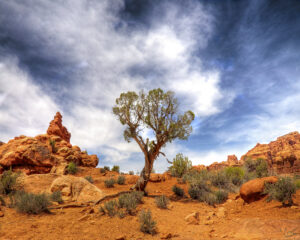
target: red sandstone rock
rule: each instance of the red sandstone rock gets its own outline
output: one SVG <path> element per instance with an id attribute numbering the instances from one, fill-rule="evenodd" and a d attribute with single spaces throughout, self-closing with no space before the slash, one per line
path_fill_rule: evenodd
<path id="1" fill-rule="evenodd" d="M 228 155 L 227 161 L 230 167 L 231 166 L 239 164 L 238 159 L 236 156 L 237 155 Z"/>
<path id="2" fill-rule="evenodd" d="M 49 135 L 53 135 L 58 136 L 65 140 L 66 142 L 70 143 L 71 134 L 68 131 L 62 124 L 62 115 L 58 112 L 57 112 L 53 120 L 51 121 L 47 131 L 48 136 Z"/>
<path id="3" fill-rule="evenodd" d="M 263 197 L 262 193 L 263 193 L 265 183 L 274 183 L 278 181 L 277 177 L 271 176 L 272 177 L 267 177 L 254 179 L 247 182 L 242 185 L 240 189 L 240 195 L 243 200 L 248 203 L 252 202 L 259 199 Z"/>
<path id="4" fill-rule="evenodd" d="M 253 149 L 249 150 L 246 154 L 241 157 L 241 161 L 242 163 L 248 158 L 255 160 L 259 158 L 263 158 L 267 161 L 270 168 L 279 174 L 284 173 L 300 173 L 300 134 L 297 132 L 292 132 L 285 135 L 277 138 L 277 140 L 273 141 L 268 144 L 257 144 Z"/>

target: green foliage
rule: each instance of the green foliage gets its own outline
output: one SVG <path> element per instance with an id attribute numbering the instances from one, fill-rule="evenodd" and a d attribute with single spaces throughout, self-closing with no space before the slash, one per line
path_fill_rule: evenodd
<path id="1" fill-rule="evenodd" d="M 106 172 L 107 171 L 103 168 L 100 168 L 99 170 L 101 174 L 102 172 L 102 174 Z"/>
<path id="2" fill-rule="evenodd" d="M 211 191 L 209 185 L 207 184 L 203 181 L 195 181 L 191 183 L 189 188 L 188 191 L 189 194 L 192 199 L 196 199 L 201 200 L 201 199 L 206 193 L 210 193 Z"/>
<path id="3" fill-rule="evenodd" d="M 228 179 L 230 179 L 230 180 L 234 185 L 239 186 L 243 183 L 243 180 L 245 173 L 243 169 L 239 167 L 228 167 L 226 168 L 225 169 L 225 174 Z"/>
<path id="4" fill-rule="evenodd" d="M 18 212 L 30 214 L 38 214 L 44 212 L 49 212 L 48 207 L 50 206 L 50 202 L 48 196 L 45 194 L 38 194 L 28 193 L 23 191 L 19 191 L 14 194 L 13 199 L 14 197 L 14 205 Z"/>
<path id="5" fill-rule="evenodd" d="M 122 194 L 119 198 L 119 205 L 121 208 L 125 208 L 127 212 L 128 213 L 132 215 L 133 215 L 138 203 L 136 198 L 135 197 L 135 196 L 130 193 L 126 193 L 128 194 Z"/>
<path id="6" fill-rule="evenodd" d="M 192 163 L 188 158 L 188 157 L 183 156 L 183 154 L 179 152 L 173 160 L 172 165 L 169 169 L 171 173 L 172 176 L 177 177 L 181 177 L 186 173 L 192 168 Z"/>
<path id="7" fill-rule="evenodd" d="M 0 194 L 8 195 L 9 194 L 15 191 L 15 187 L 17 179 L 19 175 L 20 174 L 15 173 L 11 170 L 7 170 L 9 171 L 4 171 L 2 175 L 0 177 Z"/>
<path id="8" fill-rule="evenodd" d="M 129 171 L 129 175 L 134 175 L 134 171 Z"/>
<path id="9" fill-rule="evenodd" d="M 258 160 L 253 160 L 250 158 L 249 158 L 245 160 L 244 167 L 246 170 L 246 176 L 248 172 L 249 173 L 251 174 L 245 177 L 246 180 L 257 177 L 260 178 L 269 176 L 268 168 L 268 164 L 267 163 L 264 159 L 260 158 L 256 159 Z"/>
<path id="10" fill-rule="evenodd" d="M 118 173 L 120 172 L 120 167 L 118 165 L 114 165 L 112 169 L 110 170 Z"/>
<path id="11" fill-rule="evenodd" d="M 112 178 L 108 179 L 104 181 L 106 187 L 109 188 L 113 188 L 115 183 L 115 180 Z"/>
<path id="12" fill-rule="evenodd" d="M 291 178 L 287 177 L 282 177 L 275 183 L 266 183 L 265 185 L 264 194 L 268 194 L 268 196 L 267 201 L 276 200 L 282 203 L 283 206 L 289 206 L 293 204 L 292 196 L 296 193 L 296 188 L 295 184 Z"/>
<path id="13" fill-rule="evenodd" d="M 228 189 L 230 185 L 230 180 L 226 175 L 224 171 L 220 170 L 221 171 L 214 172 L 210 174 L 210 180 L 213 186 L 224 189 Z"/>
<path id="14" fill-rule="evenodd" d="M 54 202 L 56 202 L 60 204 L 63 203 L 61 191 L 57 191 L 53 192 L 50 196 L 50 200 Z"/>
<path id="15" fill-rule="evenodd" d="M 155 202 L 158 208 L 165 209 L 167 209 L 168 205 L 170 201 L 165 195 L 161 195 L 163 196 L 159 196 L 155 198 Z"/>
<path id="16" fill-rule="evenodd" d="M 104 169 L 106 171 L 110 171 L 110 167 L 108 166 L 104 166 L 103 170 Z"/>
<path id="17" fill-rule="evenodd" d="M 141 231 L 145 233 L 152 234 L 152 235 L 156 233 L 156 223 L 152 218 L 151 212 L 149 209 L 148 211 L 142 210 L 139 216 L 140 228 Z"/>
<path id="18" fill-rule="evenodd" d="M 112 217 L 116 215 L 117 211 L 117 206 L 118 206 L 116 201 L 114 200 L 110 200 L 112 201 L 109 201 L 104 204 L 104 208 L 107 212 L 110 217 Z"/>
<path id="19" fill-rule="evenodd" d="M 143 200 L 144 194 L 144 192 L 142 191 L 135 191 L 131 192 L 131 194 L 136 200 L 138 204 L 139 204 L 143 203 L 142 198 Z"/>
<path id="20" fill-rule="evenodd" d="M 51 147 L 52 153 L 56 153 L 57 151 L 56 145 L 56 141 L 51 139 L 49 139 L 49 143 Z"/>
<path id="21" fill-rule="evenodd" d="M 215 192 L 216 199 L 216 203 L 220 204 L 221 203 L 225 202 L 228 198 L 228 193 L 226 191 L 222 190 L 219 190 Z"/>
<path id="22" fill-rule="evenodd" d="M 119 177 L 118 175 L 117 182 L 119 185 L 124 185 L 125 184 L 125 180 L 126 180 L 125 176 L 121 175 Z"/>
<path id="23" fill-rule="evenodd" d="M 172 187 L 172 190 L 175 194 L 176 195 L 181 197 L 184 196 L 184 190 L 181 188 L 175 185 Z"/>
<path id="24" fill-rule="evenodd" d="M 299 180 L 295 180 L 295 183 L 296 189 L 300 189 L 300 178 Z"/>
<path id="25" fill-rule="evenodd" d="M 93 184 L 94 182 L 93 178 L 90 176 L 85 176 L 85 179 L 91 183 Z"/>
<path id="26" fill-rule="evenodd" d="M 78 171 L 77 165 L 73 162 L 70 162 L 67 167 L 67 172 L 70 174 L 76 174 Z"/>
<path id="27" fill-rule="evenodd" d="M 118 213 L 119 218 L 121 219 L 125 217 L 126 215 L 126 214 L 123 210 L 119 210 Z"/>

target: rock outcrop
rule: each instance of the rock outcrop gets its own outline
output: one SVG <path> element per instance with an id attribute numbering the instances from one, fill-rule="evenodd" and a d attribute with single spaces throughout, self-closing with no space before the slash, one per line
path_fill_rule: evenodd
<path id="1" fill-rule="evenodd" d="M 46 134 L 42 134 L 35 137 L 28 137 L 24 136 L 16 137 L 5 144 L 0 145 L 0 173 L 9 168 L 12 167 L 13 170 L 20 170 L 26 174 L 45 173 L 49 173 L 49 172 L 62 174 L 65 172 L 65 168 L 69 162 L 74 162 L 79 166 L 92 167 L 96 167 L 98 163 L 98 159 L 97 155 L 88 155 L 86 151 L 82 151 L 78 146 L 72 146 L 70 142 L 70 134 L 62 124 L 62 118 L 60 113 L 56 113 L 54 120 L 52 120 Z"/>
<path id="2" fill-rule="evenodd" d="M 47 134 L 51 136 L 52 135 L 61 137 L 64 140 L 69 143 L 70 143 L 71 134 L 68 131 L 62 124 L 62 115 L 59 113 L 61 112 L 57 112 L 53 120 L 51 121 L 47 131 Z"/>
<path id="3" fill-rule="evenodd" d="M 272 177 L 267 177 L 254 179 L 247 182 L 242 185 L 240 189 L 240 195 L 243 200 L 248 203 L 258 200 L 263 197 L 262 192 L 263 194 L 265 182 L 266 183 L 274 183 L 278 181 L 277 177 L 271 176 Z"/>
<path id="4" fill-rule="evenodd" d="M 257 144 L 253 149 L 249 150 L 246 154 L 241 157 L 241 164 L 248 158 L 255 160 L 259 158 L 263 158 L 268 162 L 269 168 L 273 170 L 279 174 L 286 173 L 300 173 L 300 134 L 297 132 L 293 132 L 277 138 L 277 140 L 273 141 L 268 144 Z"/>

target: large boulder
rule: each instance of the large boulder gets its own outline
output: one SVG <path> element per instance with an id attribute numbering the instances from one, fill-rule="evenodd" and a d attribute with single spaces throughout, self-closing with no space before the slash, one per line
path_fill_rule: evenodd
<path id="1" fill-rule="evenodd" d="M 52 183 L 50 187 L 50 192 L 52 192 L 61 191 L 62 195 L 62 199 L 65 201 L 89 202 L 93 202 L 103 197 L 104 197 L 104 193 L 98 188 L 85 179 L 81 177 L 77 177 L 69 175 L 64 175 L 66 176 L 61 176 L 55 179 Z"/>
<path id="2" fill-rule="evenodd" d="M 261 158 L 265 159 L 268 162 L 269 168 L 280 174 L 283 173 L 300 173 L 300 136 L 299 132 L 293 132 L 277 138 L 277 140 L 273 141 L 268 144 L 258 144 L 241 157 L 241 162 L 243 162 L 247 159 L 250 158 L 254 160 Z"/>
<path id="3" fill-rule="evenodd" d="M 53 135 L 58 136 L 65 140 L 66 142 L 70 143 L 71 134 L 68 131 L 62 124 L 62 115 L 58 112 L 57 112 L 53 120 L 51 121 L 47 131 L 48 136 L 49 135 Z"/>
<path id="4" fill-rule="evenodd" d="M 267 177 L 254 179 L 247 182 L 242 185 L 240 189 L 240 195 L 243 200 L 248 203 L 258 200 L 263 197 L 263 195 L 264 187 L 265 183 L 274 183 L 278 181 L 277 177 L 273 176 L 269 177 Z"/>

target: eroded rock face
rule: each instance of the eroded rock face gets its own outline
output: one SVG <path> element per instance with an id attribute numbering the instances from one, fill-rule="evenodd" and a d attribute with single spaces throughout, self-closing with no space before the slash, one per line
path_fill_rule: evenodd
<path id="1" fill-rule="evenodd" d="M 300 173 L 300 134 L 297 132 L 293 132 L 277 138 L 277 140 L 273 141 L 268 144 L 257 144 L 253 149 L 249 150 L 246 154 L 241 157 L 241 162 L 243 162 L 248 158 L 255 159 L 262 158 L 267 160 L 269 167 L 279 174 L 284 173 Z"/>
<path id="2" fill-rule="evenodd" d="M 50 135 L 58 136 L 60 137 L 67 142 L 70 143 L 71 134 L 68 131 L 62 124 L 62 114 L 61 116 L 60 112 L 57 112 L 53 120 L 51 121 L 47 131 L 47 134 Z"/>
<path id="3" fill-rule="evenodd" d="M 81 177 L 77 177 L 69 175 L 65 175 L 67 176 L 61 176 L 55 179 L 52 183 L 50 188 L 50 192 L 52 192 L 61 191 L 62 195 L 62 199 L 65 201 L 90 202 L 93 202 L 103 197 L 104 197 L 104 193 L 98 188 L 94 185 L 89 182 L 85 179 Z"/>
<path id="4" fill-rule="evenodd" d="M 277 177 L 274 176 L 268 177 L 254 179 L 247 182 L 242 185 L 240 189 L 240 195 L 243 200 L 248 203 L 258 200 L 263 197 L 262 192 L 263 194 L 265 182 L 266 183 L 274 183 L 278 181 Z"/>

